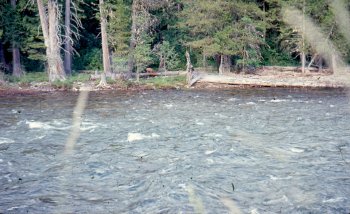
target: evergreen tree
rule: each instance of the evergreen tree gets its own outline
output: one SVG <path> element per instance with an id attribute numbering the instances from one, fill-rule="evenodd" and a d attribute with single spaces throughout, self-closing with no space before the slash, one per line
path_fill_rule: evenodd
<path id="1" fill-rule="evenodd" d="M 39 33 L 37 24 L 39 20 L 37 16 L 37 10 L 32 4 L 28 4 L 28 2 L 23 0 L 18 0 L 15 5 L 13 1 L 11 6 L 10 4 L 5 5 L 3 20 L 4 25 L 3 32 L 3 41 L 7 42 L 12 44 L 13 65 L 14 75 L 17 76 L 21 76 L 23 73 L 23 69 L 25 65 L 28 65 L 28 62 L 32 61 L 36 63 L 35 64 L 42 64 L 44 58 L 43 49 L 44 51 L 43 38 L 39 30 Z M 21 66 L 20 61 L 24 61 L 26 63 Z M 20 55 L 21 55 L 24 60 L 20 60 Z M 41 66 L 36 65 L 35 68 L 36 69 Z M 32 70 L 34 66 L 28 68 Z"/>
<path id="2" fill-rule="evenodd" d="M 163 41 L 162 43 L 157 45 L 154 47 L 154 51 L 158 57 L 159 59 L 159 71 L 166 71 L 169 69 L 174 69 L 178 67 L 179 61 L 178 55 L 176 52 L 174 47 L 172 47 L 168 41 Z"/>
<path id="3" fill-rule="evenodd" d="M 187 30 L 191 34 L 193 39 L 188 41 L 188 45 L 196 49 L 200 49 L 204 55 L 211 56 L 220 55 L 220 62 L 219 73 L 229 72 L 231 65 L 231 55 L 238 58 L 237 63 L 244 68 L 248 65 L 253 65 L 260 60 L 260 47 L 263 43 L 262 34 L 264 30 L 263 19 L 263 13 L 256 3 L 249 3 L 245 1 L 232 1 L 220 0 L 215 2 L 207 0 L 196 0 L 192 1 L 184 1 L 184 9 L 181 14 L 182 18 L 181 26 Z"/>
<path id="4" fill-rule="evenodd" d="M 12 75 L 19 77 L 23 75 L 24 74 L 22 69 L 20 57 L 20 52 L 19 50 L 22 38 L 26 38 L 24 36 L 24 31 L 22 23 L 20 11 L 15 0 L 11 0 L 9 4 L 5 7 L 5 14 L 4 18 L 5 22 L 5 42 L 6 40 L 11 44 L 12 60 Z"/>
<path id="5" fill-rule="evenodd" d="M 127 0 L 110 0 L 107 2 L 108 12 L 108 36 L 109 46 L 111 50 L 113 70 L 120 73 L 127 73 L 128 71 L 127 62 L 128 64 L 129 44 L 130 36 L 131 20 L 130 15 L 131 17 L 131 2 Z"/>
<path id="6" fill-rule="evenodd" d="M 3 72 L 7 70 L 7 64 L 5 60 L 5 57 L 3 45 L 4 29 L 5 25 L 4 20 L 4 13 L 0 13 L 0 72 Z M 0 11 L 5 11 L 4 9 L 7 3 L 5 0 L 0 0 Z M 0 74 L 1 76 L 1 73 Z"/>

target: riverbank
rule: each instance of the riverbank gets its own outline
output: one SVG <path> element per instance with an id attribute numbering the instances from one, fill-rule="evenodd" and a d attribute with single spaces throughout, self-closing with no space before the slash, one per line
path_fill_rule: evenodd
<path id="1" fill-rule="evenodd" d="M 254 74 L 234 74 L 232 73 L 224 75 L 219 75 L 203 73 L 198 74 L 200 77 L 197 83 L 197 87 L 233 87 L 282 87 L 305 88 L 346 88 L 350 87 L 350 73 L 346 73 L 339 75 L 334 75 L 327 73 L 321 73 L 315 72 L 304 74 L 296 72 L 285 72 L 263 71 L 259 71 Z"/>
<path id="2" fill-rule="evenodd" d="M 20 79 L 0 82 L 0 94 L 27 94 L 39 92 L 68 91 L 78 91 L 82 90 L 99 91 L 111 90 L 132 91 L 152 90 L 161 89 L 188 89 L 186 82 L 186 78 L 184 75 L 174 76 L 159 76 L 141 79 L 140 82 L 132 81 L 112 80 L 108 80 L 108 85 L 103 87 L 99 86 L 99 80 L 90 80 L 89 75 L 81 73 L 69 78 L 66 81 L 50 83 L 44 78 L 37 80 L 39 74 L 34 74 L 35 78 L 31 77 L 29 73 L 25 78 Z M 241 87 L 274 87 L 307 88 L 349 88 L 350 84 L 350 74 L 346 73 L 341 75 L 333 75 L 325 73 L 319 73 L 315 72 L 304 74 L 297 72 L 285 72 L 263 71 L 258 71 L 254 74 L 237 74 L 231 73 L 223 75 L 219 75 L 215 73 L 196 72 L 196 78 L 199 80 L 189 88 L 212 89 Z"/>
<path id="3" fill-rule="evenodd" d="M 134 80 L 115 80 L 107 79 L 107 85 L 103 86 L 99 85 L 99 80 L 89 78 L 90 75 L 82 73 L 80 74 L 76 74 L 64 81 L 51 83 L 43 78 L 38 78 L 39 74 L 30 74 L 26 77 L 15 79 L 7 78 L 7 81 L 0 81 L 0 95 L 23 94 L 23 95 L 37 93 L 42 93 L 66 91 L 79 91 L 83 90 L 96 91 L 134 91 L 155 90 L 160 89 L 164 90 L 169 89 L 181 89 L 186 87 L 186 76 L 183 75 L 167 77 L 155 77 L 142 79 L 138 82 Z M 35 79 L 31 76 L 37 77 Z"/>

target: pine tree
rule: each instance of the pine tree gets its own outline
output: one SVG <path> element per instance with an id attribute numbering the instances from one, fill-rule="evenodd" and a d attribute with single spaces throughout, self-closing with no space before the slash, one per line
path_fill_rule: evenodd
<path id="1" fill-rule="evenodd" d="M 22 76 L 24 73 L 22 69 L 21 62 L 20 58 L 21 58 L 20 52 L 19 47 L 20 49 L 21 42 L 23 39 L 24 31 L 23 29 L 21 17 L 20 10 L 15 0 L 10 0 L 10 4 L 6 5 L 4 13 L 4 17 L 5 27 L 4 31 L 5 35 L 5 41 L 7 41 L 11 43 L 12 61 L 12 75 L 18 77 Z"/>
<path id="2" fill-rule="evenodd" d="M 215 2 L 208 0 L 201 0 L 187 1 L 184 1 L 184 11 L 179 15 L 183 18 L 180 26 L 189 32 L 193 39 L 188 41 L 188 45 L 193 48 L 202 50 L 203 55 L 210 56 L 220 55 L 220 60 L 219 73 L 230 71 L 231 63 L 231 56 L 235 56 L 240 59 L 236 62 L 244 68 L 248 65 L 253 65 L 261 59 L 260 54 L 260 45 L 263 44 L 263 34 L 264 30 L 263 19 L 263 13 L 256 3 L 250 3 L 243 1 L 230 1 L 220 0 Z"/>
<path id="3" fill-rule="evenodd" d="M 113 70 L 119 73 L 123 74 L 128 72 L 127 61 L 128 63 L 129 45 L 130 36 L 131 20 L 131 2 L 124 0 L 110 0 L 107 2 L 108 14 L 108 40 L 111 51 Z"/>

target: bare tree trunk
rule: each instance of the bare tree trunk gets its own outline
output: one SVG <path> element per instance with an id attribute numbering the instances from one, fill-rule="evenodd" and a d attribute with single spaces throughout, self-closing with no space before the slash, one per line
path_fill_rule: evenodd
<path id="1" fill-rule="evenodd" d="M 190 55 L 188 51 L 186 51 L 185 56 L 186 56 L 187 66 L 187 83 L 190 87 L 191 85 L 191 83 L 193 75 L 193 70 L 194 70 L 191 62 Z"/>
<path id="2" fill-rule="evenodd" d="M 302 69 L 302 73 L 306 73 L 305 68 L 306 61 L 305 50 L 305 21 L 305 0 L 303 2 L 303 7 L 302 24 L 302 48 L 301 59 Z"/>
<path id="3" fill-rule="evenodd" d="M 66 0 L 65 3 L 65 46 L 64 65 L 66 75 L 71 75 L 72 73 L 72 54 L 73 48 L 72 50 L 71 29 L 71 5 L 71 0 Z"/>
<path id="4" fill-rule="evenodd" d="M 43 33 L 45 46 L 46 46 L 46 55 L 48 67 L 48 73 L 50 82 L 57 80 L 64 80 L 65 76 L 62 59 L 60 54 L 59 21 L 59 12 L 58 8 L 57 1 L 53 0 L 48 0 L 48 10 L 46 16 L 46 11 L 42 0 L 37 0 L 38 9 L 40 18 L 40 21 Z"/>
<path id="5" fill-rule="evenodd" d="M 106 75 L 111 73 L 110 57 L 109 52 L 108 44 L 107 31 L 107 22 L 106 13 L 104 7 L 104 0 L 99 0 L 100 13 L 101 21 L 100 19 L 101 29 L 102 44 L 103 58 L 103 62 L 104 72 Z"/>
<path id="6" fill-rule="evenodd" d="M 130 41 L 129 53 L 128 64 L 128 72 L 126 76 L 126 79 L 130 79 L 132 75 L 133 69 L 134 71 L 134 58 L 133 54 L 135 47 L 135 43 L 132 41 Z M 133 40 L 132 37 L 131 40 Z"/>
<path id="7" fill-rule="evenodd" d="M 13 60 L 12 58 L 13 66 L 12 75 L 17 77 L 21 77 L 24 73 L 22 69 L 21 68 L 20 57 L 20 53 L 19 48 L 16 48 L 14 44 L 12 50 L 12 54 Z"/>
<path id="8" fill-rule="evenodd" d="M 107 83 L 106 78 L 107 75 L 111 75 L 111 63 L 110 58 L 108 45 L 107 24 L 106 12 L 105 9 L 104 0 L 99 0 L 100 18 L 101 32 L 102 42 L 103 62 L 103 68 L 104 70 L 102 74 L 101 75 L 101 80 L 98 86 L 99 87 L 107 87 Z"/>
<path id="9" fill-rule="evenodd" d="M 331 70 L 333 74 L 336 74 L 338 68 L 337 63 L 336 55 L 334 54 L 332 54 L 331 65 Z"/>
<path id="10" fill-rule="evenodd" d="M 50 56 L 48 57 L 49 73 L 49 77 L 50 81 L 60 80 L 64 80 L 65 79 L 65 75 L 63 63 L 60 53 L 60 48 L 61 40 L 60 42 L 59 23 L 59 9 L 57 3 L 57 1 L 53 0 L 49 0 L 48 3 L 48 12 L 49 34 Z"/>
<path id="11" fill-rule="evenodd" d="M 322 57 L 319 57 L 318 62 L 318 72 L 322 72 L 323 68 L 323 61 Z"/>
<path id="12" fill-rule="evenodd" d="M 20 52 L 18 47 L 16 46 L 15 41 L 12 41 L 12 75 L 18 77 L 22 76 L 24 73 L 21 68 L 20 56 Z M 14 8 L 16 8 L 16 0 L 11 0 L 11 6 Z"/>
<path id="13" fill-rule="evenodd" d="M 310 69 L 314 62 L 318 57 L 318 54 L 315 54 L 310 61 L 307 67 L 308 71 Z"/>
<path id="14" fill-rule="evenodd" d="M 221 57 L 219 69 L 219 74 L 221 75 L 225 73 L 229 73 L 231 69 L 231 60 L 230 56 L 226 55 L 221 55 Z"/>
<path id="15" fill-rule="evenodd" d="M 160 60 L 158 70 L 160 72 L 166 72 L 167 71 L 166 66 L 166 61 L 163 55 L 162 54 L 159 58 L 159 62 Z"/>
<path id="16" fill-rule="evenodd" d="M 43 31 L 44 41 L 46 48 L 47 56 L 50 52 L 49 39 L 49 29 L 48 22 L 46 14 L 46 11 L 43 3 L 42 0 L 37 0 L 37 3 L 39 14 L 42 30 Z"/>
<path id="17" fill-rule="evenodd" d="M 224 56 L 222 55 L 221 54 L 220 59 L 219 73 L 219 75 L 222 75 L 223 73 L 223 64 L 224 58 L 223 60 Z"/>

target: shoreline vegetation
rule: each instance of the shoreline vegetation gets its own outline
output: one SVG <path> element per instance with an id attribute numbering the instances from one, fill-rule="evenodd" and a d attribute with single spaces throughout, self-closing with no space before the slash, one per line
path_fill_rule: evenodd
<path id="1" fill-rule="evenodd" d="M 14 77 L 10 75 L 3 75 L 0 79 L 0 94 L 14 94 L 44 92 L 67 91 L 80 91 L 84 90 L 95 91 L 115 90 L 120 91 L 131 91 L 165 89 L 210 89 L 233 88 L 270 87 L 293 88 L 329 88 L 336 89 L 349 88 L 350 76 L 348 72 L 341 75 L 337 75 L 326 72 L 315 72 L 301 73 L 295 66 L 295 70 L 282 71 L 272 70 L 269 68 L 261 68 L 250 74 L 244 73 L 245 74 L 229 73 L 219 75 L 213 72 L 203 71 L 204 69 L 195 69 L 196 81 L 192 86 L 188 86 L 186 82 L 186 71 L 182 71 L 163 73 L 141 73 L 139 81 L 133 80 L 122 80 L 118 78 L 107 77 L 107 85 L 99 87 L 100 76 L 92 71 L 84 71 L 75 73 L 64 81 L 58 81 L 50 83 L 45 72 L 41 72 L 29 73 L 19 78 Z"/>

